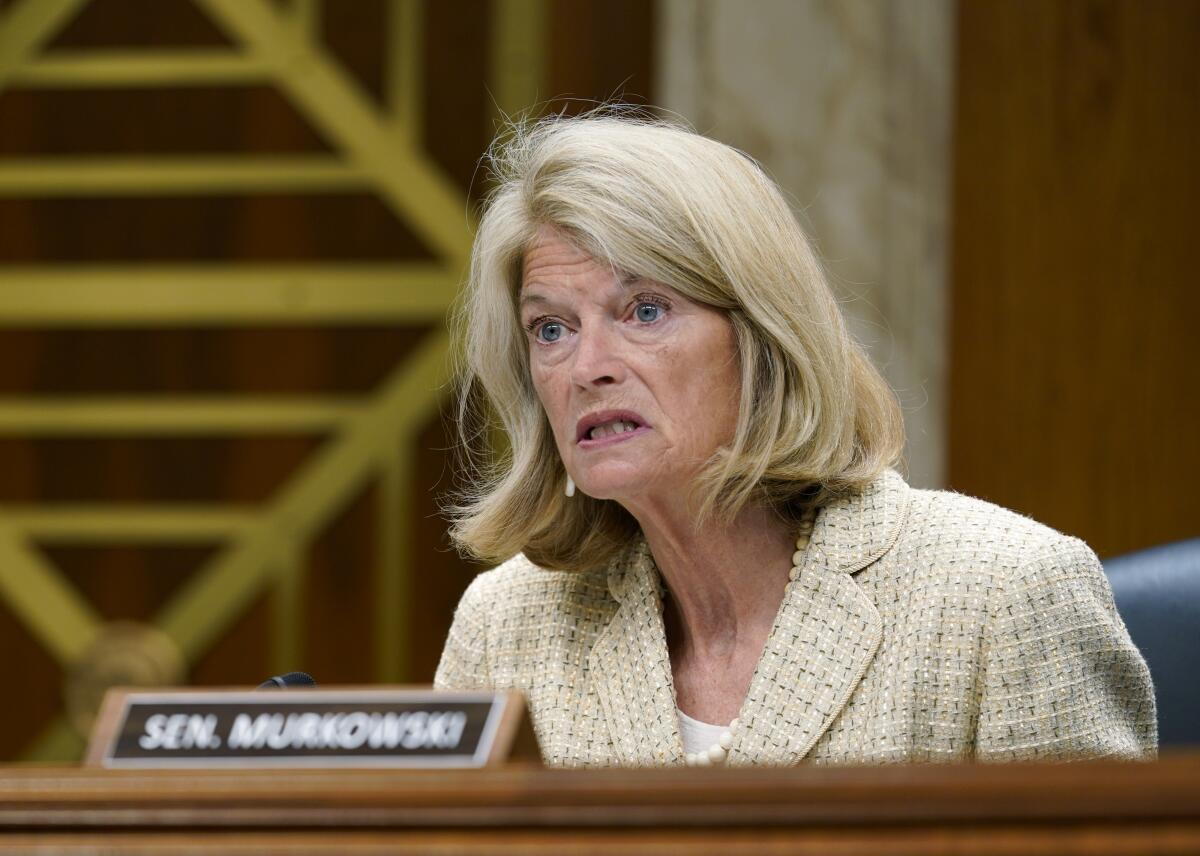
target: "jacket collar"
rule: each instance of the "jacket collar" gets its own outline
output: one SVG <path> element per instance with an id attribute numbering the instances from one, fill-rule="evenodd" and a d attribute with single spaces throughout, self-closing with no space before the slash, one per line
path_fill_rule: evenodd
<path id="1" fill-rule="evenodd" d="M 907 485 L 899 474 L 889 468 L 863 491 L 838 500 L 822 508 L 816 521 L 809 547 L 810 558 L 822 571 L 854 574 L 878 560 L 895 544 L 907 512 Z"/>
<path id="2" fill-rule="evenodd" d="M 889 469 L 863 491 L 835 501 L 819 510 L 799 578 L 788 588 L 747 693 L 729 756 L 729 764 L 794 764 L 801 760 L 832 724 L 867 671 L 882 637 L 882 623 L 872 602 L 852 576 L 877 560 L 895 544 L 906 512 L 907 487 L 899 475 Z M 619 765 L 675 764 L 683 759 L 672 677 L 662 618 L 662 582 L 645 542 L 641 538 L 608 568 L 609 591 L 620 604 L 589 654 L 589 668 L 604 711 Z"/>

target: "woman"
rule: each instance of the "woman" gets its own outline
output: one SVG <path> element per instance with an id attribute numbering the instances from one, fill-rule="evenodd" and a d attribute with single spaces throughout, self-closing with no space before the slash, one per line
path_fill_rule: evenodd
<path id="1" fill-rule="evenodd" d="M 902 422 L 894 397 L 846 329 L 813 251 L 778 190 L 751 158 L 677 126 L 610 116 L 547 120 L 497 143 L 491 157 L 497 184 L 479 225 L 464 313 L 467 401 L 482 403 L 504 428 L 512 451 L 491 470 L 479 469 L 479 487 L 458 510 L 453 534 L 462 549 L 502 565 L 478 578 L 464 593 L 435 680 L 441 688 L 514 688 L 526 692 L 544 757 L 554 765 L 775 764 L 1153 756 L 1156 726 L 1150 674 L 1124 629 L 1095 556 L 1084 544 L 1001 508 L 951 493 L 910 489 L 892 469 L 902 449 Z"/>

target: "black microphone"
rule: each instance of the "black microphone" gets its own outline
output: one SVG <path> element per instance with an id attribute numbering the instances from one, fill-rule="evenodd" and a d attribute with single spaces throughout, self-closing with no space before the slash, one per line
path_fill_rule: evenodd
<path id="1" fill-rule="evenodd" d="M 295 687 L 317 686 L 313 677 L 304 672 L 295 671 L 277 676 L 273 676 L 259 685 L 257 689 L 284 689 Z"/>

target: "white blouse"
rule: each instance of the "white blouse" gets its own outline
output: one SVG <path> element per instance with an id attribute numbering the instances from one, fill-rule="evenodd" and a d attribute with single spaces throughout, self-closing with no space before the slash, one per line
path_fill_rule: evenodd
<path id="1" fill-rule="evenodd" d="M 713 745 L 717 743 L 728 726 L 716 725 L 693 719 L 677 708 L 681 736 L 685 753 L 696 753 L 707 752 Z"/>

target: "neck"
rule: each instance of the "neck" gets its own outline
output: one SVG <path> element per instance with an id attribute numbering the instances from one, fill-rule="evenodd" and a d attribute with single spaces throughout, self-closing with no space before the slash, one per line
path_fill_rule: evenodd
<path id="1" fill-rule="evenodd" d="M 697 526 L 693 515 L 663 511 L 636 515 L 669 594 L 664 614 L 673 659 L 732 660 L 749 649 L 757 657 L 772 627 L 787 584 L 796 534 L 767 507 L 755 506 L 743 510 L 730 524 Z"/>

